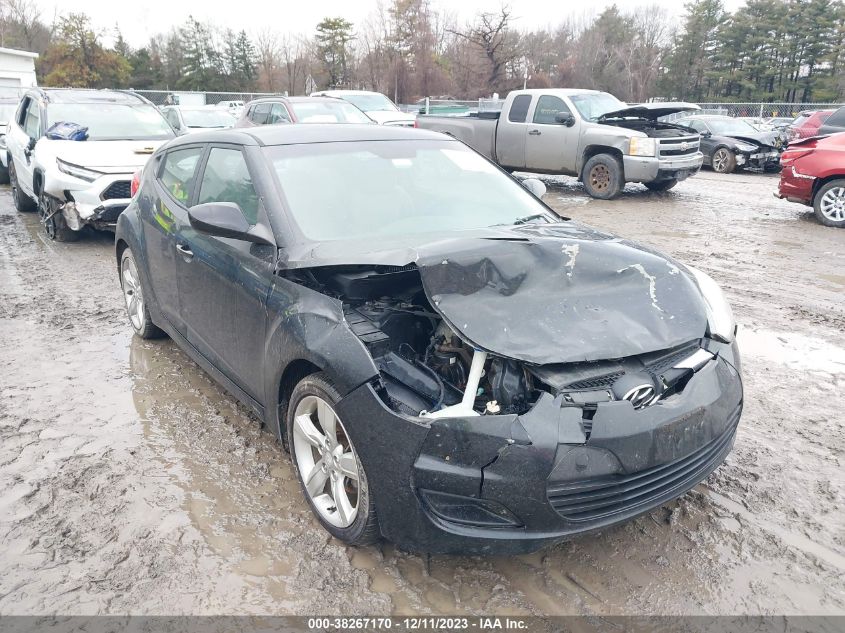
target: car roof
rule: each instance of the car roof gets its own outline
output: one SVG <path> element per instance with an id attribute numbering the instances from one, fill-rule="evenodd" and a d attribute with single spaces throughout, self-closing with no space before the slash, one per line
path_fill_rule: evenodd
<path id="1" fill-rule="evenodd" d="M 202 132 L 180 137 L 169 143 L 167 147 L 200 142 L 208 142 L 231 143 L 254 146 L 267 146 L 320 143 L 370 141 L 398 141 L 455 140 L 451 137 L 437 132 L 407 127 L 393 126 L 381 126 L 369 124 L 339 124 L 333 123 L 297 124 L 268 125 L 249 128 L 235 128 L 210 132 Z"/>
<path id="2" fill-rule="evenodd" d="M 141 96 L 128 91 L 88 89 L 48 88 L 38 88 L 38 92 L 42 93 L 50 103 L 100 103 L 104 102 L 134 105 L 149 102 Z"/>
<path id="3" fill-rule="evenodd" d="M 342 101 L 338 98 L 327 96 L 316 96 L 318 97 L 300 96 L 286 97 L 280 94 L 279 96 L 265 97 L 258 98 L 250 101 L 249 104 L 282 102 L 285 103 L 310 103 L 322 101 L 336 103 L 337 103 Z"/>

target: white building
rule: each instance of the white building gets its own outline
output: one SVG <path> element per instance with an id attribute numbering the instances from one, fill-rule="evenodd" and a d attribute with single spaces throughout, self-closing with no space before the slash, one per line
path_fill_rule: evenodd
<path id="1" fill-rule="evenodd" d="M 39 54 L 30 52 L 0 47 L 0 89 L 7 88 L 29 88 L 37 85 L 34 63 Z"/>

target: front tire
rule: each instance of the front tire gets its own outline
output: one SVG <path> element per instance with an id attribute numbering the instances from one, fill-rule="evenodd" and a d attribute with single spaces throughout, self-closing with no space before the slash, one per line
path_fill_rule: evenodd
<path id="1" fill-rule="evenodd" d="M 72 242 L 77 241 L 80 237 L 80 232 L 74 230 L 69 227 L 62 213 L 58 208 L 57 201 L 42 191 L 39 195 L 38 210 L 41 221 L 46 233 L 51 240 L 62 242 Z"/>
<path id="2" fill-rule="evenodd" d="M 644 183 L 647 188 L 652 191 L 659 192 L 663 192 L 667 191 L 671 189 L 678 184 L 678 179 L 667 179 L 669 180 L 664 180 L 648 182 Z"/>
<path id="3" fill-rule="evenodd" d="M 0 184 L 10 184 L 10 178 L 8 168 L 3 166 L 0 162 Z"/>
<path id="4" fill-rule="evenodd" d="M 841 228 L 845 228 L 845 179 L 838 179 L 827 183 L 819 189 L 814 197 L 814 211 L 817 218 L 823 225 L 831 227 Z"/>
<path id="5" fill-rule="evenodd" d="M 367 476 L 359 457 L 335 408 L 341 397 L 333 382 L 322 372 L 306 377 L 297 384 L 289 400 L 286 428 L 292 461 L 306 499 L 313 513 L 324 528 L 337 539 L 354 546 L 373 544 L 379 539 L 380 533 L 374 504 L 370 494 Z"/>
<path id="6" fill-rule="evenodd" d="M 711 167 L 716 172 L 726 174 L 734 172 L 737 166 L 735 154 L 725 147 L 721 147 L 714 152 L 711 158 Z"/>
<path id="7" fill-rule="evenodd" d="M 588 194 L 594 198 L 608 200 L 617 197 L 621 192 L 624 186 L 623 169 L 619 160 L 614 155 L 603 153 L 591 157 L 584 166 L 582 180 Z"/>
<path id="8" fill-rule="evenodd" d="M 12 192 L 13 202 L 15 207 L 18 212 L 31 212 L 37 210 L 37 204 L 26 194 L 20 189 L 15 166 L 13 161 L 9 158 L 9 179 Z"/>
<path id="9" fill-rule="evenodd" d="M 143 339 L 159 338 L 164 334 L 152 321 L 146 301 L 141 279 L 132 251 L 127 247 L 121 254 L 119 274 L 121 285 L 130 322 L 136 335 Z"/>

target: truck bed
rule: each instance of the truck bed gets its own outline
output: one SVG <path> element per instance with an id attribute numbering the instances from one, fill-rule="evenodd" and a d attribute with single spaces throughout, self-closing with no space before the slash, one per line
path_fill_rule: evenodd
<path id="1" fill-rule="evenodd" d="M 429 130 L 448 134 L 465 143 L 488 158 L 495 159 L 495 149 L 496 129 L 500 112 L 485 112 L 480 115 L 476 113 L 465 116 L 453 116 L 419 115 L 417 119 L 417 127 Z"/>

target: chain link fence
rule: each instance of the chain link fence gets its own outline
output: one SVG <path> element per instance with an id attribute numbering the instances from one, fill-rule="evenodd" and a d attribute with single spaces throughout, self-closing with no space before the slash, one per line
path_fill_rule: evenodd
<path id="1" fill-rule="evenodd" d="M 724 103 L 699 103 L 702 114 L 717 115 L 752 119 L 756 121 L 772 118 L 784 118 L 793 119 L 801 112 L 815 110 L 834 110 L 842 107 L 842 103 Z M 669 120 L 685 116 L 688 113 L 680 113 L 663 118 Z"/>
<path id="2" fill-rule="evenodd" d="M 148 90 L 132 90 L 137 94 L 143 96 L 157 106 L 170 105 L 196 106 L 209 105 L 217 105 L 218 103 L 235 101 L 245 103 L 257 98 L 271 96 L 287 96 L 286 93 L 240 92 L 210 92 L 188 91 Z"/>

